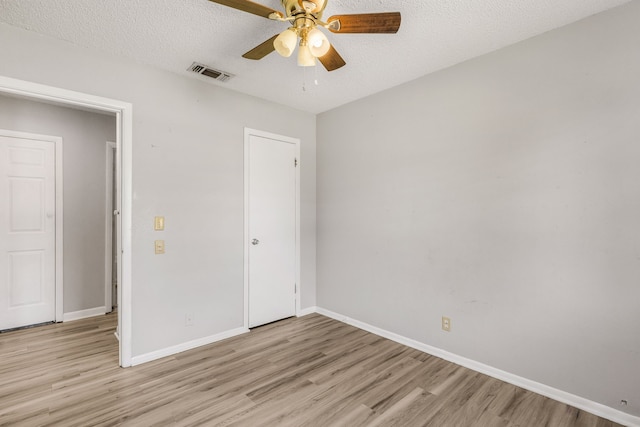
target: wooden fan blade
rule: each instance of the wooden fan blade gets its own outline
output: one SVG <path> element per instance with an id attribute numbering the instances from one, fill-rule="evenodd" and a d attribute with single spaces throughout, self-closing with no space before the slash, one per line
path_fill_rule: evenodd
<path id="1" fill-rule="evenodd" d="M 388 12 L 386 13 L 356 14 L 346 15 L 336 15 L 329 18 L 327 22 L 329 23 L 329 30 L 335 33 L 397 33 L 401 22 L 401 14 L 398 12 Z M 331 25 L 334 21 L 338 21 L 340 26 Z"/>
<path id="2" fill-rule="evenodd" d="M 209 1 L 250 13 L 267 18 L 274 13 L 282 17 L 282 13 L 270 8 L 254 2 L 247 0 L 209 0 Z"/>
<path id="3" fill-rule="evenodd" d="M 271 38 L 262 43 L 244 54 L 242 56 L 247 59 L 257 60 L 261 59 L 275 50 L 274 45 L 274 40 L 278 37 L 278 33 Z"/>
<path id="4" fill-rule="evenodd" d="M 334 47 L 331 44 L 329 51 L 324 55 L 318 58 L 318 59 L 327 70 L 328 71 L 332 71 L 342 67 L 347 64 Z"/>

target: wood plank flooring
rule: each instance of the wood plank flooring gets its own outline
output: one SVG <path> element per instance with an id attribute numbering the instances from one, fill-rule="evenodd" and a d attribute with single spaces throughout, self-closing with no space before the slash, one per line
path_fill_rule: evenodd
<path id="1" fill-rule="evenodd" d="M 288 319 L 255 329 L 250 333 L 132 368 L 119 369 L 117 343 L 114 335 L 116 316 L 112 315 L 0 334 L 0 425 L 25 426 L 392 426 L 502 426 L 606 427 L 619 425 L 588 413 L 322 316 L 314 315 Z"/>

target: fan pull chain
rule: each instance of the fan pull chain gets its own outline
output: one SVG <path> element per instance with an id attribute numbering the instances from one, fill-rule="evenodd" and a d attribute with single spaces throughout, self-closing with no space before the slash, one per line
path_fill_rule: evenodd
<path id="1" fill-rule="evenodd" d="M 303 71 L 302 91 L 306 93 L 307 88 L 306 87 L 306 69 L 310 67 L 300 67 L 304 70 Z M 319 86 L 318 72 L 318 68 L 317 65 L 313 67 L 314 69 L 314 79 L 313 81 L 315 86 Z"/>
<path id="2" fill-rule="evenodd" d="M 303 73 L 302 90 L 304 92 L 306 92 L 306 68 L 308 67 L 302 67 L 303 69 Z"/>

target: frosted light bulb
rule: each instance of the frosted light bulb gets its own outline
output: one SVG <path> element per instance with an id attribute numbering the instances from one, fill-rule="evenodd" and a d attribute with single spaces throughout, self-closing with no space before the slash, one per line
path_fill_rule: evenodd
<path id="1" fill-rule="evenodd" d="M 280 55 L 284 57 L 288 57 L 292 54 L 295 49 L 297 41 L 297 34 L 292 29 L 288 29 L 279 34 L 273 43 L 275 49 Z"/>
<path id="2" fill-rule="evenodd" d="M 298 53 L 298 65 L 305 67 L 311 66 L 315 66 L 315 58 L 312 54 L 308 45 L 300 45 Z"/>
<path id="3" fill-rule="evenodd" d="M 326 36 L 321 31 L 315 28 L 308 32 L 307 39 L 309 47 L 311 54 L 315 57 L 322 57 L 328 52 L 330 48 L 330 44 Z"/>

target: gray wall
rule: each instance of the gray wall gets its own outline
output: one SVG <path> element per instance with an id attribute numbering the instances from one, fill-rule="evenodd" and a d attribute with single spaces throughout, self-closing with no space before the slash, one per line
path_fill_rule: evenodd
<path id="1" fill-rule="evenodd" d="M 320 115 L 318 121 L 318 306 L 497 368 L 640 416 L 640 48 L 640 1 L 613 10 Z M 452 331 L 446 334 L 439 326 L 442 315 L 452 318 Z M 620 407 L 620 399 L 627 399 L 630 406 Z"/>
<path id="2" fill-rule="evenodd" d="M 116 141 L 116 122 L 115 117 L 0 95 L 0 128 L 31 133 L 59 136 L 63 138 L 64 252 L 64 313 L 105 306 L 105 194 L 106 190 L 105 159 L 106 141 Z"/>
<path id="3" fill-rule="evenodd" d="M 248 127 L 301 139 L 301 291 L 303 308 L 315 306 L 315 116 L 225 89 L 218 85 L 180 76 L 116 57 L 85 49 L 2 24 L 0 28 L 0 75 L 131 102 L 133 106 L 133 154 L 132 321 L 133 357 L 243 327 L 243 128 Z M 162 233 L 153 231 L 154 215 L 165 215 L 166 229 Z M 166 241 L 166 255 L 154 255 L 153 241 L 161 237 Z M 194 326 L 185 327 L 186 313 L 193 315 Z"/>

